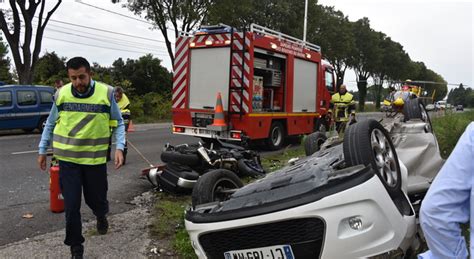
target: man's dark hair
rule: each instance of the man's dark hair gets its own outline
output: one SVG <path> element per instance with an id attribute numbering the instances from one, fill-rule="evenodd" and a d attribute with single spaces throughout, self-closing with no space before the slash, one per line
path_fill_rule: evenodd
<path id="1" fill-rule="evenodd" d="M 71 58 L 68 62 L 67 60 L 66 66 L 67 70 L 72 69 L 76 70 L 82 68 L 80 67 L 84 67 L 88 73 L 89 71 L 90 73 L 90 65 L 88 61 L 85 58 L 81 57 L 73 57 L 75 58 Z"/>

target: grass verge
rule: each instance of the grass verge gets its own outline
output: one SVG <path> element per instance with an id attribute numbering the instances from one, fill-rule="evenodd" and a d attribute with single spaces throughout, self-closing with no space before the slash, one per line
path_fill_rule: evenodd
<path id="1" fill-rule="evenodd" d="M 151 237 L 156 237 L 161 239 L 165 238 L 171 240 L 173 248 L 180 258 L 187 258 L 185 259 L 197 258 L 191 245 L 189 237 L 184 226 L 184 212 L 186 208 L 191 202 L 191 196 L 175 196 L 164 193 L 157 193 L 158 198 L 153 210 L 153 220 L 150 229 Z"/>
<path id="2" fill-rule="evenodd" d="M 280 152 L 276 154 L 267 156 L 261 158 L 262 164 L 262 165 L 267 172 L 272 172 L 277 170 L 281 168 L 287 164 L 288 160 L 292 158 L 298 157 L 300 158 L 305 156 L 303 146 L 300 145 L 300 146 L 292 148 L 293 147 L 288 147 L 284 149 Z"/>
<path id="3" fill-rule="evenodd" d="M 447 158 L 454 148 L 458 140 L 464 131 L 467 126 L 470 122 L 474 121 L 474 111 L 468 111 L 460 113 L 449 112 L 444 116 L 432 119 L 433 128 L 437 138 L 439 145 L 441 154 L 443 158 Z"/>
<path id="4" fill-rule="evenodd" d="M 179 258 L 197 258 L 191 245 L 189 237 L 184 226 L 184 211 L 191 202 L 190 196 L 181 196 L 177 197 L 163 193 L 159 193 L 157 202 L 153 210 L 154 219 L 150 229 L 152 236 L 160 238 L 166 238 L 172 240 L 173 248 Z M 474 120 L 474 110 L 462 113 L 449 113 L 445 116 L 433 119 L 433 125 L 439 144 L 442 155 L 445 159 L 449 155 L 454 148 L 459 138 L 469 123 Z M 305 157 L 303 145 L 296 147 L 288 147 L 275 154 L 262 157 L 262 164 L 267 172 L 272 172 L 278 170 L 286 165 L 289 159 L 296 157 Z M 469 228 L 464 225 L 463 230 L 464 236 L 469 232 Z M 253 180 L 244 179 L 245 183 Z"/>

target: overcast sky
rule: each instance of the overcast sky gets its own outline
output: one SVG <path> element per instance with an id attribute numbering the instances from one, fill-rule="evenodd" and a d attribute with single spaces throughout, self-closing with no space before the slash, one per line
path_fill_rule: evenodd
<path id="1" fill-rule="evenodd" d="M 474 7 L 471 1 L 454 0 L 318 0 L 321 4 L 334 6 L 348 16 L 351 22 L 366 16 L 370 19 L 371 27 L 388 35 L 395 41 L 401 43 L 409 54 L 412 60 L 424 62 L 427 67 L 442 75 L 450 83 L 463 83 L 473 87 L 473 17 Z M 110 0 L 83 0 L 82 3 L 72 0 L 64 0 L 48 25 L 43 42 L 42 53 L 54 51 L 59 55 L 69 58 L 75 56 L 85 56 L 89 61 L 108 66 L 119 57 L 135 59 L 147 53 L 152 53 L 157 57 L 163 60 L 165 66 L 171 69 L 171 65 L 166 50 L 161 33 L 157 30 L 152 30 L 150 24 L 132 19 L 112 13 L 113 12 L 140 19 L 119 4 L 112 4 Z M 350 89 L 356 90 L 354 72 L 348 71 L 345 80 Z M 52 5 L 55 1 L 48 0 L 48 5 Z M 71 24 L 81 25 L 86 27 L 71 26 Z M 110 33 L 98 30 L 106 30 L 116 33 Z M 9 5 L 5 3 L 0 5 Z"/>
<path id="2" fill-rule="evenodd" d="M 413 61 L 423 61 L 426 66 L 442 76 L 449 83 L 457 84 L 462 83 L 473 87 L 473 17 L 474 7 L 471 1 L 449 0 L 440 1 L 436 0 L 359 0 L 355 1 L 345 0 L 319 0 L 320 4 L 332 6 L 341 11 L 352 21 L 365 17 L 369 18 L 373 29 L 384 32 L 395 41 L 401 43 Z M 345 79 L 350 89 L 356 89 L 354 71 L 349 71 Z"/>

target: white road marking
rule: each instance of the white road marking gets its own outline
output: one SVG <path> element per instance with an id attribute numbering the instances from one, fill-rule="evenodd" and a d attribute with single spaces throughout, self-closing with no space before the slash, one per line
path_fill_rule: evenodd
<path id="1" fill-rule="evenodd" d="M 34 153 L 38 153 L 39 150 L 33 150 L 29 151 L 23 151 L 10 153 L 13 155 L 25 154 Z"/>

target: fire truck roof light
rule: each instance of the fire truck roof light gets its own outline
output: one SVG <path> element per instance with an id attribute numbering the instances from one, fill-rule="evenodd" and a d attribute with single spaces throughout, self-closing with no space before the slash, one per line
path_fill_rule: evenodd
<path id="1" fill-rule="evenodd" d="M 190 45 L 190 47 L 195 47 L 195 42 L 191 42 Z"/>
<path id="2" fill-rule="evenodd" d="M 272 49 L 276 49 L 277 47 L 278 46 L 274 43 L 271 43 L 271 47 Z"/>
<path id="3" fill-rule="evenodd" d="M 206 40 L 205 43 L 205 45 L 212 45 L 213 43 L 213 41 L 211 40 Z"/>
<path id="4" fill-rule="evenodd" d="M 231 42 L 231 40 L 225 40 L 224 44 L 225 43 L 226 44 L 230 44 Z"/>
<path id="5" fill-rule="evenodd" d="M 311 54 L 307 53 L 306 54 L 306 58 L 310 59 L 311 58 Z"/>

